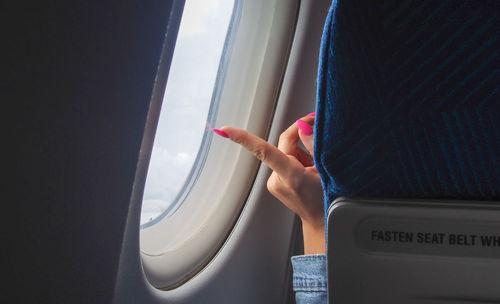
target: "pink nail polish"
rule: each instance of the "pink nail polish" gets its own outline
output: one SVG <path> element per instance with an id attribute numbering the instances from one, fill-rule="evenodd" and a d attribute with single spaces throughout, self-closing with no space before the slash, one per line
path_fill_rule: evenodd
<path id="1" fill-rule="evenodd" d="M 312 113 L 307 114 L 307 116 L 311 116 L 314 117 L 315 116 L 315 112 L 310 112 Z"/>
<path id="2" fill-rule="evenodd" d="M 299 119 L 299 120 L 296 121 L 296 123 L 298 127 L 302 132 L 305 135 L 309 135 L 313 134 L 313 130 L 311 126 L 305 122 Z"/>
<path id="3" fill-rule="evenodd" d="M 228 134 L 225 132 L 221 130 L 217 129 L 216 130 L 215 128 L 211 130 L 220 136 L 224 137 L 225 138 L 229 138 Z"/>

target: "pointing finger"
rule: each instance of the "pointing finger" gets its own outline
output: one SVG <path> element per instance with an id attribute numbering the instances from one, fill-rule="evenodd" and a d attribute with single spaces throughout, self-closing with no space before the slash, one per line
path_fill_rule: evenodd
<path id="1" fill-rule="evenodd" d="M 294 176 L 297 172 L 298 168 L 295 162 L 277 148 L 259 137 L 239 128 L 231 127 L 223 127 L 219 130 L 213 130 L 220 135 L 217 131 L 221 131 L 227 135 L 229 139 L 241 145 L 253 154 L 257 158 L 262 161 L 274 171 L 283 179 L 288 179 Z"/>

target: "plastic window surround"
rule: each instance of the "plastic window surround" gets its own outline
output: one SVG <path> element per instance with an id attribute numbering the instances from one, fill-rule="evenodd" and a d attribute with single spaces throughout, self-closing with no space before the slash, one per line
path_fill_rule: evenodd
<path id="1" fill-rule="evenodd" d="M 254 157 L 237 145 L 221 138 L 212 138 L 204 167 L 184 202 L 172 216 L 140 231 L 140 244 L 143 269 L 148 280 L 154 286 L 161 289 L 171 289 L 179 286 L 205 267 L 215 255 L 228 236 L 242 208 L 251 188 L 259 163 Z M 215 126 L 231 125 L 243 128 L 260 136 L 265 137 L 269 127 L 284 71 L 297 14 L 298 0 L 241 0 L 240 20 L 233 37 L 231 54 L 227 57 L 226 75 L 221 85 L 219 106 Z"/>

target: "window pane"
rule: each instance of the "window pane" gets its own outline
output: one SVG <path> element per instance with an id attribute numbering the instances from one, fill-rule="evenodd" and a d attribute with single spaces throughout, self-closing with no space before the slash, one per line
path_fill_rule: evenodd
<path id="1" fill-rule="evenodd" d="M 177 208 L 186 184 L 189 180 L 193 165 L 202 166 L 201 162 L 195 164 L 207 126 L 207 120 L 226 38 L 230 24 L 235 0 L 187 0 L 185 5 L 164 97 L 146 181 L 141 217 L 141 225 L 149 225 L 164 217 L 171 215 Z"/>

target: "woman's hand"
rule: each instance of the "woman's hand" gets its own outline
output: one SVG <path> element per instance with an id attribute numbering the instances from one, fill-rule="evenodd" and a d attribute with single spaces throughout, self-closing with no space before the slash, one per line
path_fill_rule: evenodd
<path id="1" fill-rule="evenodd" d="M 325 232 L 324 227 L 323 192 L 320 179 L 313 162 L 313 136 L 312 127 L 315 117 L 311 114 L 300 119 L 281 134 L 277 148 L 262 139 L 241 129 L 232 127 L 223 127 L 219 130 L 213 129 L 218 134 L 229 138 L 233 141 L 240 144 L 271 168 L 273 171 L 267 183 L 268 190 L 286 206 L 301 218 L 304 237 L 304 254 L 325 253 Z M 299 138 L 307 150 L 303 150 L 298 144 Z"/>

